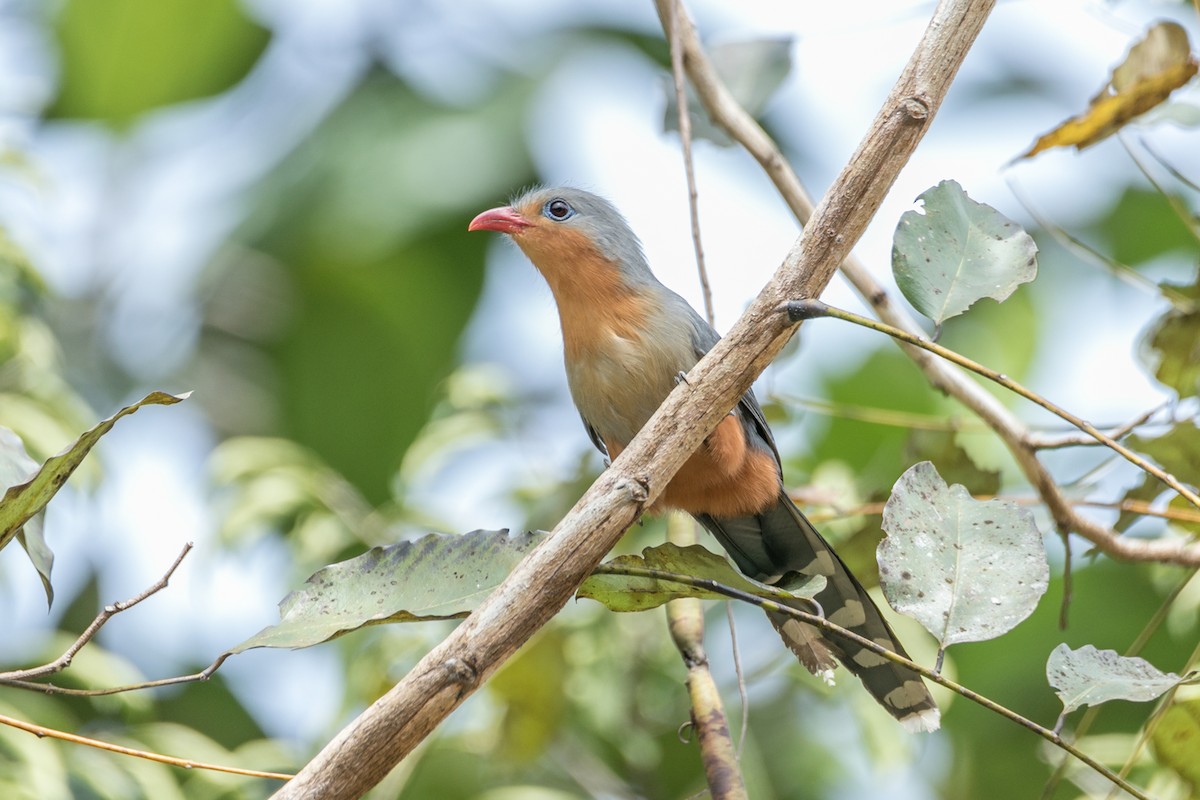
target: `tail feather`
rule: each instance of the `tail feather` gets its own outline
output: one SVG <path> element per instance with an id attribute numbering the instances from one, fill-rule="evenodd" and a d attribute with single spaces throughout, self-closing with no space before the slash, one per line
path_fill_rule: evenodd
<path id="1" fill-rule="evenodd" d="M 716 537 L 744 573 L 758 580 L 777 584 L 792 572 L 806 576 L 823 575 L 827 580 L 826 588 L 815 596 L 827 619 L 902 655 L 907 654 L 872 599 L 838 556 L 783 491 L 778 502 L 773 508 L 753 516 L 720 519 L 705 515 L 697 516 L 698 521 Z M 853 642 L 822 631 L 787 615 L 768 612 L 768 616 L 789 648 L 810 671 L 827 678 L 838 660 L 860 679 L 875 699 L 907 728 L 916 731 L 937 730 L 940 714 L 919 673 L 887 660 Z"/>

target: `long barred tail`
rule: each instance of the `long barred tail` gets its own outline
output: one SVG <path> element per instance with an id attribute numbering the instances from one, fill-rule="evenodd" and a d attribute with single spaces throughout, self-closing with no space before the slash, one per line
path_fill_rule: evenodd
<path id="1" fill-rule="evenodd" d="M 791 571 L 805 576 L 822 575 L 827 579 L 826 588 L 816 595 L 827 619 L 904 656 L 906 652 L 876 605 L 839 557 L 783 491 L 778 502 L 771 510 L 752 516 L 719 519 L 700 514 L 696 519 L 718 539 L 744 573 L 760 581 L 777 582 Z M 935 731 L 941 722 L 939 712 L 920 675 L 887 660 L 853 642 L 821 630 L 786 615 L 768 612 L 768 616 L 787 645 L 813 674 L 827 675 L 839 661 L 861 680 L 872 696 L 910 731 Z M 811 609 L 798 603 L 797 608 Z"/>

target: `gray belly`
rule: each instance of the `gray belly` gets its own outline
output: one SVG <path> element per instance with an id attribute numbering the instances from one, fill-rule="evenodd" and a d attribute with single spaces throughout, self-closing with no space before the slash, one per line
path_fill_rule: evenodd
<path id="1" fill-rule="evenodd" d="M 605 439 L 624 445 L 632 439 L 674 387 L 679 372 L 689 370 L 697 360 L 691 346 L 667 347 L 645 347 L 642 342 L 612 335 L 608 341 L 585 356 L 567 364 L 567 378 L 574 402 L 584 419 Z"/>

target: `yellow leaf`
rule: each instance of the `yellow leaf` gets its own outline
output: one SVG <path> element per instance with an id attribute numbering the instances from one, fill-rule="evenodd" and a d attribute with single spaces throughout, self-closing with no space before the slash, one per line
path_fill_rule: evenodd
<path id="1" fill-rule="evenodd" d="M 1135 118 L 1165 101 L 1170 94 L 1197 74 L 1198 64 L 1191 52 L 1186 30 L 1174 22 L 1160 22 L 1150 29 L 1144 38 L 1133 46 L 1123 62 L 1114 69 L 1109 82 L 1091 102 L 1086 112 L 1068 120 L 1036 141 L 1032 147 L 1018 158 L 1028 158 L 1051 147 L 1070 146 L 1082 149 L 1107 137 Z"/>

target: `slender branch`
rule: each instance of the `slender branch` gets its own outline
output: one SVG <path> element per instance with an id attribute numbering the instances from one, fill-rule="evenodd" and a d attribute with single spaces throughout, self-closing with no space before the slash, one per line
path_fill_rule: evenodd
<path id="1" fill-rule="evenodd" d="M 16 679 L 0 679 L 0 685 L 40 692 L 46 694 L 85 697 L 105 696 L 134 691 L 188 683 L 207 681 L 232 653 L 227 652 L 220 655 L 211 665 L 197 673 L 119 686 L 96 689 L 82 689 L 58 686 L 54 684 Z"/>
<path id="2" fill-rule="evenodd" d="M 1114 784 L 1141 800 L 1151 799 L 1123 778 L 1063 738 L 1057 733 L 958 683 L 873 641 L 831 622 L 821 615 L 811 613 L 725 585 L 713 580 L 648 568 L 606 564 L 604 572 L 677 583 L 720 594 L 758 606 L 770 612 L 786 614 L 840 637 L 847 639 L 887 660 L 904 666 L 920 674 L 926 679 L 936 683 L 1026 728 L 1085 763 Z"/>
<path id="3" fill-rule="evenodd" d="M 125 755 L 141 758 L 187 769 L 203 769 L 251 777 L 281 780 L 289 780 L 293 777 L 288 774 L 245 769 L 184 759 L 126 747 L 45 727 L 0 714 L 0 723 L 18 729 L 28 732 L 40 738 L 53 738 Z"/>
<path id="4" fill-rule="evenodd" d="M 1097 440 L 1084 434 L 1075 434 L 1053 435 L 1031 431 L 1027 436 L 1027 441 L 1030 447 L 1037 449 L 1057 449 L 1074 446 L 1085 446 L 1097 444 Z M 1104 426 L 1112 429 L 1105 435 L 1114 440 L 1119 440 L 1148 422 L 1155 415 L 1170 405 L 1171 401 L 1164 402 L 1138 415 L 1120 426 Z"/>
<path id="5" fill-rule="evenodd" d="M 788 299 L 818 295 L 862 233 L 928 127 L 960 65 L 992 7 L 995 0 L 942 0 L 907 66 L 852 158 L 832 185 L 804 234 L 792 247 L 779 270 L 742 317 L 677 386 L 630 444 L 585 494 L 548 539 L 525 558 L 483 604 L 413 668 L 406 677 L 347 726 L 277 794 L 276 798 L 356 798 L 380 780 L 560 609 L 619 537 L 653 503 L 668 481 L 789 340 L 795 329 L 777 310 Z M 681 13 L 678 23 L 685 40 L 691 25 Z"/>
<path id="6" fill-rule="evenodd" d="M 1080 257 L 1083 262 L 1097 265 L 1108 271 L 1115 278 L 1152 295 L 1158 295 L 1169 301 L 1176 310 L 1187 311 L 1195 307 L 1195 302 L 1171 286 L 1158 283 L 1130 266 L 1116 260 L 1046 219 L 1038 210 L 1011 174 L 1006 177 L 1007 186 L 1016 199 L 1042 230 L 1051 236 L 1065 248 Z"/>
<path id="7" fill-rule="evenodd" d="M 1005 375 L 983 366 L 945 347 L 908 332 L 815 300 L 798 300 L 787 304 L 789 315 L 796 321 L 818 317 L 828 317 L 850 322 L 883 333 L 908 344 L 920 348 L 989 379 L 1067 421 L 1143 470 L 1163 482 L 1199 509 L 1200 497 L 1176 478 L 1101 432 L 1093 425 L 1045 399 Z"/>
<path id="8" fill-rule="evenodd" d="M 1114 530 L 1077 513 L 1037 454 L 1026 444 L 1027 428 L 1012 412 L 974 381 L 922 349 L 900 343 L 901 349 L 911 358 L 933 386 L 963 403 L 995 431 L 1046 505 L 1060 530 L 1076 532 L 1112 558 L 1139 561 L 1155 561 L 1185 565 L 1200 565 L 1200 546 L 1182 542 L 1138 540 L 1120 537 Z M 811 199 L 776 144 L 730 94 L 707 57 L 693 26 L 682 24 L 681 35 L 688 75 L 710 117 L 758 161 L 798 220 L 808 229 L 815 222 L 817 232 L 829 233 Z M 847 251 L 839 269 L 880 320 L 902 330 L 917 334 L 922 330 L 910 316 L 892 303 L 887 292 L 859 260 Z"/>
<path id="9" fill-rule="evenodd" d="M 665 604 L 670 633 L 687 669 L 686 683 L 691 704 L 691 723 L 696 732 L 710 794 L 714 800 L 748 800 L 747 794 L 719 691 L 712 675 L 704 645 L 704 618 L 702 602 L 696 598 L 681 598 Z M 668 517 L 668 540 L 681 547 L 696 543 L 695 521 L 677 511 Z"/>
<path id="10" fill-rule="evenodd" d="M 697 268 L 707 319 L 710 325 L 715 325 L 715 314 L 711 288 L 706 267 L 699 223 L 698 204 L 698 193 L 692 155 L 692 140 L 691 125 L 684 74 L 682 48 L 680 44 L 677 20 L 683 16 L 682 4 L 677 0 L 666 0 L 657 4 L 660 17 L 670 48 L 674 89 L 678 115 L 678 121 L 688 190 L 689 212 Z"/>
<path id="11" fill-rule="evenodd" d="M 1143 516 L 1150 516 L 1178 522 L 1191 523 L 1200 523 L 1200 510 L 1184 509 L 1157 509 L 1143 501 L 1127 499 L 1115 502 L 1108 502 L 1083 499 L 1072 501 L 1076 506 L 1109 509 L 1134 513 Z M 828 512 L 818 511 L 805 511 L 811 522 L 819 522 L 863 516 L 878 516 L 882 514 L 885 502 L 874 502 L 862 504 L 851 508 L 835 509 Z M 982 493 L 972 493 L 972 498 L 981 501 L 999 499 L 1025 506 L 1038 505 L 1042 503 L 1041 498 L 999 495 Z M 790 496 L 798 502 L 803 501 L 794 490 Z"/>
<path id="12" fill-rule="evenodd" d="M 41 687 L 40 683 L 27 686 L 33 679 L 60 672 L 69 667 L 75 655 L 94 638 L 99 631 L 113 616 L 134 606 L 167 587 L 170 578 L 193 547 L 189 541 L 163 576 L 156 582 L 130 599 L 105 606 L 97 616 L 63 654 L 53 661 L 35 668 L 5 672 L 0 672 L 0 685 L 20 686 L 24 688 Z"/>

